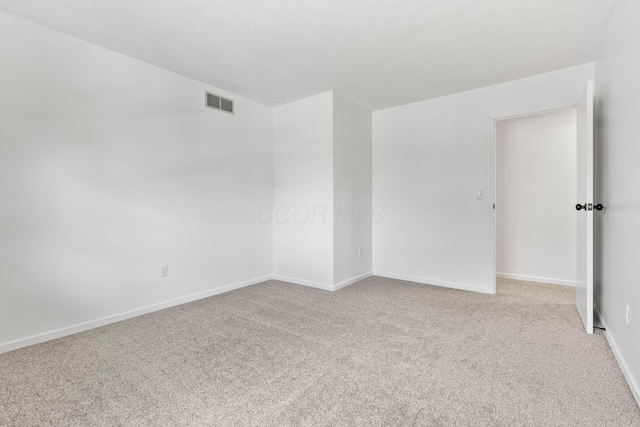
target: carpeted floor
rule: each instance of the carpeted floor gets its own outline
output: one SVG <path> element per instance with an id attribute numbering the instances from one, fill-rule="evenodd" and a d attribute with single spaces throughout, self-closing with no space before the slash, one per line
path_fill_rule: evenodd
<path id="1" fill-rule="evenodd" d="M 573 288 L 500 280 L 497 295 L 490 296 L 374 277 L 333 293 L 275 281 L 271 281 L 28 348 L 0 355 L 0 426 L 216 426 L 323 425 L 534 426 L 640 426 L 640 412 L 603 334 L 585 335 L 574 305 Z"/>

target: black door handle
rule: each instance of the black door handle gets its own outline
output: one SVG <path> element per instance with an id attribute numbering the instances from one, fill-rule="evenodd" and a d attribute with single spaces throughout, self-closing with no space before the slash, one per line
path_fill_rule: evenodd
<path id="1" fill-rule="evenodd" d="M 602 211 L 604 208 L 605 207 L 601 204 L 593 205 L 589 204 L 589 210 L 593 210 L 590 208 L 594 207 L 592 208 L 599 211 Z M 587 210 L 587 205 L 586 203 L 584 204 L 576 204 L 576 210 L 580 211 L 581 210 Z"/>

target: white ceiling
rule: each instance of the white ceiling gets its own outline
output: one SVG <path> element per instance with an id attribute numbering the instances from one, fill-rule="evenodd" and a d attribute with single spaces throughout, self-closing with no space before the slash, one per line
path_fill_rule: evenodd
<path id="1" fill-rule="evenodd" d="M 477 88 L 594 61 L 603 30 L 615 0 L 252 0 L 0 0 L 0 10 L 10 13 L 245 97 L 273 106 L 330 90 L 340 91 L 353 100 L 375 110 Z"/>

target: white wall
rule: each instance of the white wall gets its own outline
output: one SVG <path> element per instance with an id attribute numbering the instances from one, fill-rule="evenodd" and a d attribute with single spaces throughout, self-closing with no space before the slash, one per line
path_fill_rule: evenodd
<path id="1" fill-rule="evenodd" d="M 274 202 L 273 206 L 274 232 L 274 278 L 333 291 L 371 274 L 372 260 L 371 195 L 371 147 L 372 113 L 336 92 L 327 92 L 274 108 Z M 364 253 L 359 256 L 360 247 Z"/>
<path id="2" fill-rule="evenodd" d="M 334 172 L 334 284 L 341 285 L 370 274 L 372 270 L 372 226 L 371 222 L 372 206 L 372 115 L 371 111 L 334 92 L 333 114 L 334 126 L 334 149 L 333 154 Z"/>
<path id="3" fill-rule="evenodd" d="M 605 205 L 605 210 L 596 214 L 596 303 L 607 327 L 607 335 L 640 404 L 640 262 L 640 192 L 637 187 L 640 180 L 640 119 L 640 53 L 637 42 L 640 38 L 640 2 L 633 0 L 617 0 L 608 24 L 596 68 L 596 201 Z M 624 303 L 630 304 L 630 324 L 626 325 L 624 314 Z"/>
<path id="4" fill-rule="evenodd" d="M 576 172 L 577 134 L 575 109 L 566 109 L 557 111 L 503 120 L 496 122 L 496 185 L 497 271 L 499 277 L 575 286 L 576 278 L 576 212 L 574 206 L 576 202 Z"/>
<path id="5" fill-rule="evenodd" d="M 333 286 L 333 186 L 333 92 L 328 92 L 273 108 L 274 138 L 273 218 L 274 236 L 273 271 L 275 277 L 279 279 L 329 289 Z"/>
<path id="6" fill-rule="evenodd" d="M 374 274 L 482 292 L 493 292 L 494 279 L 493 216 L 491 191 L 492 183 L 491 169 L 493 124 L 492 117 L 547 111 L 576 105 L 586 81 L 594 76 L 594 64 L 588 64 L 467 92 L 374 112 L 373 117 L 373 206 L 381 206 L 383 218 L 373 224 Z M 478 188 L 485 192 L 485 200 L 475 199 Z"/>
<path id="7" fill-rule="evenodd" d="M 272 227 L 258 222 L 259 207 L 272 203 L 272 114 L 270 108 L 0 12 L 0 236 L 0 352 L 31 342 L 19 340 L 56 329 L 59 336 L 74 330 L 66 328 L 103 318 L 98 324 L 117 319 L 109 316 L 176 299 L 200 297 L 272 275 Z M 205 89 L 236 99 L 235 116 L 203 107 Z M 160 265 L 169 264 L 169 277 L 160 279 Z M 97 325 L 91 322 L 75 330 Z"/>

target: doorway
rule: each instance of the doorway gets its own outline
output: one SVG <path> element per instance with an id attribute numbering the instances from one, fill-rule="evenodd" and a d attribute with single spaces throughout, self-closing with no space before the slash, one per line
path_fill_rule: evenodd
<path id="1" fill-rule="evenodd" d="M 557 110 L 495 120 L 495 252 L 496 282 L 509 280 L 576 287 L 577 231 L 576 215 L 573 207 L 576 193 L 577 108 L 566 108 Z"/>

